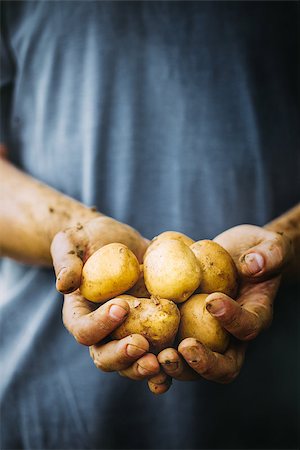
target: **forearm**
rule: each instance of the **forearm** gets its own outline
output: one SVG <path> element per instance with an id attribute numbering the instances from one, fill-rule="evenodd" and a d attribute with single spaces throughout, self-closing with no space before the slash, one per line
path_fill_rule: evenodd
<path id="1" fill-rule="evenodd" d="M 300 281 L 299 277 L 300 271 L 300 203 L 293 208 L 274 220 L 269 223 L 265 225 L 265 228 L 271 231 L 282 233 L 291 241 L 293 247 L 293 251 L 294 255 L 290 263 L 286 269 L 284 274 L 285 276 L 285 281 L 290 282 L 295 282 Z"/>
<path id="2" fill-rule="evenodd" d="M 0 173 L 2 198 L 0 204 L 0 255 L 10 257 L 22 262 L 47 266 L 51 266 L 50 244 L 55 234 L 59 231 L 79 223 L 83 223 L 100 214 L 73 199 L 32 178 L 16 168 L 5 160 L 0 158 Z"/>

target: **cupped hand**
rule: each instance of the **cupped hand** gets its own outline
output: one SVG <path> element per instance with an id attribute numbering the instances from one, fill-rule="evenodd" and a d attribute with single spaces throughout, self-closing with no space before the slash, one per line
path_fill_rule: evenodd
<path id="1" fill-rule="evenodd" d="M 212 351 L 204 345 L 192 338 L 187 338 L 180 343 L 178 349 L 169 348 L 162 351 L 157 357 L 165 373 L 172 378 L 180 380 L 194 380 L 200 377 L 220 383 L 228 383 L 234 380 L 240 372 L 244 360 L 247 342 L 253 339 L 262 331 L 269 327 L 272 321 L 273 311 L 273 304 L 280 282 L 282 270 L 290 260 L 293 252 L 289 239 L 282 234 L 272 232 L 260 227 L 249 225 L 241 225 L 230 229 L 217 236 L 214 240 L 227 250 L 235 261 L 241 279 L 238 298 L 234 300 L 224 294 L 217 292 L 209 295 L 206 300 L 206 308 L 232 336 L 231 342 L 226 352 L 221 354 Z M 148 386 L 152 390 L 151 379 Z"/>
<path id="2" fill-rule="evenodd" d="M 141 236 L 136 230 L 111 218 L 103 216 L 98 216 L 84 223 L 79 223 L 75 226 L 71 227 L 56 234 L 51 245 L 51 253 L 56 276 L 56 286 L 58 291 L 65 294 L 75 291 L 80 285 L 82 269 L 84 262 L 97 250 L 107 244 L 116 242 L 121 243 L 129 247 L 141 262 L 149 241 Z"/>
<path id="3" fill-rule="evenodd" d="M 80 283 L 83 264 L 91 254 L 104 245 L 115 242 L 123 243 L 129 247 L 141 262 L 148 243 L 136 230 L 107 217 L 100 216 L 84 223 L 60 232 L 55 236 L 51 246 L 51 252 L 57 279 L 56 285 L 58 290 L 64 294 L 63 317 L 64 325 L 80 344 L 89 346 L 90 354 L 97 368 L 103 371 L 117 371 L 122 375 L 134 380 L 141 380 L 158 374 L 160 369 L 156 356 L 148 352 L 149 348 L 149 343 L 142 335 L 134 334 L 120 340 L 109 340 L 110 333 L 126 319 L 129 312 L 129 304 L 123 299 L 113 299 L 100 306 L 85 299 L 78 290 Z"/>
<path id="4" fill-rule="evenodd" d="M 110 333 L 121 324 L 126 318 L 129 312 L 129 305 L 125 300 L 119 299 L 112 299 L 100 306 L 86 300 L 78 290 L 70 294 L 65 295 L 63 310 L 63 321 L 65 326 L 78 342 L 83 345 L 89 346 L 90 354 L 97 368 L 105 372 L 117 371 L 122 375 L 134 380 L 141 380 L 158 374 L 159 370 L 159 364 L 156 357 L 152 354 L 148 353 L 149 347 L 148 341 L 142 336 L 137 334 L 133 334 L 120 340 L 109 340 Z"/>

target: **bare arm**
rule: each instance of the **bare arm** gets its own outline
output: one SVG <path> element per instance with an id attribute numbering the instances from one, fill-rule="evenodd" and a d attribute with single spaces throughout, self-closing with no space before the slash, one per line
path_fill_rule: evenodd
<path id="1" fill-rule="evenodd" d="M 0 256 L 7 256 L 26 263 L 47 266 L 52 266 L 52 259 L 50 253 L 50 243 L 57 232 L 64 229 L 89 220 L 100 215 L 79 202 L 59 192 L 40 182 L 19 170 L 3 158 L 0 158 L 1 197 L 0 208 Z"/>

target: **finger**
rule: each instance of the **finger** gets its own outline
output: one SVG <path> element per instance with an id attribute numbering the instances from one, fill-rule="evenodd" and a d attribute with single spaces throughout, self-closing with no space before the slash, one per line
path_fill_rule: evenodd
<path id="1" fill-rule="evenodd" d="M 90 347 L 90 354 L 97 368 L 105 372 L 116 371 L 121 371 L 127 368 L 149 350 L 149 343 L 142 335 L 134 334 L 120 340 L 116 340 L 103 344 L 94 345 Z"/>
<path id="2" fill-rule="evenodd" d="M 68 230 L 60 232 L 56 234 L 51 244 L 51 253 L 56 276 L 56 287 L 58 291 L 66 294 L 74 291 L 80 286 L 83 263 L 84 251 L 86 244 L 86 238 L 81 225 L 78 224 L 78 230 Z"/>
<path id="3" fill-rule="evenodd" d="M 184 358 L 191 368 L 205 379 L 225 384 L 233 381 L 238 376 L 244 361 L 246 347 L 246 343 L 235 341 L 223 355 L 212 351 L 204 345 L 192 338 L 187 338 L 181 342 L 178 349 L 180 353 Z"/>
<path id="4" fill-rule="evenodd" d="M 87 301 L 80 295 L 79 290 L 71 294 L 65 295 L 65 298 L 63 308 L 63 321 L 65 326 L 68 330 L 75 338 L 81 344 L 89 346 L 95 344 L 111 334 L 112 331 L 116 328 L 124 321 L 128 314 L 130 309 L 128 304 L 125 300 L 119 299 L 113 299 L 107 302 L 96 309 L 97 305 Z"/>
<path id="5" fill-rule="evenodd" d="M 149 353 L 144 356 L 140 358 L 127 368 L 123 370 L 119 371 L 120 375 L 121 375 L 134 380 L 142 380 L 146 378 L 152 377 L 159 373 L 160 369 L 158 361 L 155 355 Z"/>
<path id="6" fill-rule="evenodd" d="M 270 232 L 270 239 L 264 240 L 259 244 L 249 249 L 239 258 L 239 264 L 240 272 L 247 277 L 263 277 L 277 273 L 278 273 L 289 260 L 292 252 L 290 242 L 284 235 L 277 233 Z"/>
<path id="7" fill-rule="evenodd" d="M 181 356 L 176 349 L 172 348 L 167 348 L 160 352 L 157 358 L 163 369 L 166 374 L 175 379 L 181 381 L 191 381 L 199 378 L 199 375 L 193 370 L 191 368 Z"/>
<path id="8" fill-rule="evenodd" d="M 160 395 L 168 391 L 171 386 L 172 382 L 172 378 L 162 371 L 159 374 L 152 378 L 148 380 L 148 386 L 151 392 L 156 395 Z"/>
<path id="9" fill-rule="evenodd" d="M 206 308 L 213 317 L 217 318 L 219 322 L 227 331 L 240 340 L 249 340 L 253 339 L 263 330 L 269 327 L 272 321 L 273 313 L 273 303 L 280 281 L 280 276 L 257 284 L 248 284 L 236 302 L 226 295 L 221 293 L 214 293 L 209 295 L 206 300 Z"/>

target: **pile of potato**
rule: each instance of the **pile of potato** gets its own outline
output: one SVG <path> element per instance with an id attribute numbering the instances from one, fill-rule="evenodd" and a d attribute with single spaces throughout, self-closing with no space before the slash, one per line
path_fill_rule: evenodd
<path id="1" fill-rule="evenodd" d="M 144 256 L 144 262 L 141 266 L 136 257 L 125 245 L 118 243 L 109 244 L 96 251 L 86 262 L 83 269 L 80 291 L 85 298 L 93 302 L 102 303 L 116 297 L 126 300 L 130 307 L 130 312 L 126 320 L 112 333 L 112 338 L 120 339 L 134 333 L 142 334 L 150 342 L 150 350 L 156 354 L 165 348 L 173 345 L 175 339 L 179 342 L 188 337 L 193 337 L 214 351 L 225 352 L 229 342 L 229 335 L 209 313 L 206 309 L 205 302 L 207 295 L 213 292 L 222 292 L 233 298 L 237 295 L 238 279 L 236 266 L 228 252 L 215 242 L 208 240 L 195 241 L 180 232 L 167 231 L 154 238 L 151 242 Z"/>

